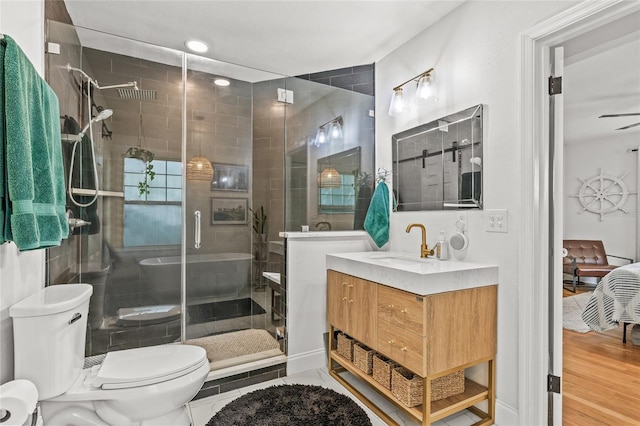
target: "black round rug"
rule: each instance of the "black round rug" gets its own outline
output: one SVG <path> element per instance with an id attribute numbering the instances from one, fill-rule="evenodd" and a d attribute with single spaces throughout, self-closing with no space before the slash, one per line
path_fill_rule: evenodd
<path id="1" fill-rule="evenodd" d="M 258 426 L 313 425 L 371 426 L 371 422 L 364 410 L 354 401 L 348 397 L 329 389 L 318 386 L 300 385 L 279 385 L 251 392 L 236 399 L 228 404 L 210 419 L 206 426 L 241 426 L 245 425 Z"/>

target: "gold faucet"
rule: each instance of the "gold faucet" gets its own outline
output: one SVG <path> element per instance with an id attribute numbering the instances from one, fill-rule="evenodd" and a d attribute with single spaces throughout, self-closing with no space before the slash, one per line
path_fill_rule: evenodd
<path id="1" fill-rule="evenodd" d="M 420 254 L 421 258 L 426 258 L 434 255 L 434 250 L 428 248 L 426 241 L 426 230 L 424 225 L 420 224 L 414 224 L 409 224 L 406 229 L 406 232 L 409 233 L 412 228 L 417 227 L 421 229 L 422 233 L 422 240 Z"/>

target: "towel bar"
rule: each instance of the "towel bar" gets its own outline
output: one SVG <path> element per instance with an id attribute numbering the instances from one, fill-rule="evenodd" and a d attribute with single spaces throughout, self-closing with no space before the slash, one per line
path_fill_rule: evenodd
<path id="1" fill-rule="evenodd" d="M 95 190 L 93 189 L 76 188 L 72 188 L 72 193 L 74 194 L 88 196 L 95 196 Z M 124 198 L 124 193 L 115 191 L 108 191 L 98 190 L 98 196 L 115 197 Z"/>

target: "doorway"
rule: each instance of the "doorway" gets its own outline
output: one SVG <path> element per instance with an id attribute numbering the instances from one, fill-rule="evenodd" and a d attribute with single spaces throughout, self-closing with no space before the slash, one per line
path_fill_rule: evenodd
<path id="1" fill-rule="evenodd" d="M 638 163 L 636 150 L 640 139 L 640 130 L 629 125 L 640 121 L 640 116 L 613 116 L 618 114 L 640 113 L 640 77 L 637 72 L 640 67 L 640 12 L 635 12 L 580 34 L 563 42 L 563 109 L 562 168 L 560 190 L 561 207 L 554 216 L 561 222 L 555 226 L 554 240 L 598 240 L 603 242 L 610 264 L 621 266 L 630 262 L 613 256 L 638 259 L 636 248 L 638 239 L 637 212 Z M 631 423 L 637 415 L 631 407 L 634 403 L 617 406 L 615 399 L 608 396 L 624 386 L 624 380 L 614 372 L 640 355 L 640 348 L 634 347 L 630 339 L 623 345 L 621 327 L 602 333 L 592 332 L 582 333 L 562 328 L 562 419 L 565 425 L 589 420 L 611 424 Z M 578 295 L 565 290 L 561 296 L 562 304 L 583 306 L 589 299 L 599 278 L 585 277 L 577 288 Z M 592 360 L 587 366 L 580 359 L 586 356 Z M 570 319 L 570 314 L 563 313 L 563 322 Z M 597 357 L 591 352 L 596 348 Z"/>
<path id="2" fill-rule="evenodd" d="M 550 374 L 560 376 L 560 371 L 550 369 L 550 354 L 562 354 L 562 341 L 557 338 L 550 338 L 550 333 L 556 336 L 562 336 L 561 312 L 559 308 L 558 287 L 562 283 L 561 256 L 549 257 L 550 253 L 561 253 L 562 232 L 551 233 L 554 222 L 554 207 L 563 206 L 563 189 L 553 185 L 551 178 L 555 175 L 560 176 L 564 167 L 556 162 L 562 158 L 561 151 L 554 164 L 550 156 L 549 130 L 550 126 L 548 97 L 546 93 L 546 86 L 551 64 L 551 48 L 603 25 L 638 11 L 640 4 L 628 2 L 584 2 L 533 28 L 522 35 L 521 44 L 522 59 L 521 78 L 521 125 L 523 188 L 521 255 L 523 259 L 529 259 L 528 265 L 522 265 L 520 273 L 521 284 L 520 305 L 520 372 L 519 415 L 522 424 L 562 424 L 562 402 L 560 394 L 552 394 L 553 405 L 548 403 L 547 380 L 540 380 Z M 561 149 L 562 145 L 556 145 L 556 150 Z M 546 285 L 550 280 L 554 286 Z M 556 225 L 563 223 L 556 219 Z"/>

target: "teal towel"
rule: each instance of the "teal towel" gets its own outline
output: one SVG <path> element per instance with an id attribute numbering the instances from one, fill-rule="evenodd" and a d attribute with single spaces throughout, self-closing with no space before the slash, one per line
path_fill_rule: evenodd
<path id="1" fill-rule="evenodd" d="M 2 244 L 6 241 L 5 234 L 8 234 L 5 230 L 5 216 L 7 212 L 5 205 L 8 204 L 8 199 L 6 191 L 6 180 L 4 163 L 5 141 L 5 124 L 6 120 L 5 109 L 5 102 L 4 89 L 5 85 L 4 76 L 4 59 L 6 47 L 6 40 L 3 38 L 0 42 L 0 61 L 2 61 L 0 68 L 0 151 L 0 244 Z"/>
<path id="2" fill-rule="evenodd" d="M 62 156 L 58 97 L 39 75 L 29 60 L 12 38 L 5 35 L 4 40 L 6 44 L 3 59 L 5 108 L 3 118 L 5 122 L 4 146 L 5 150 L 4 165 L 6 169 L 5 197 L 8 192 L 10 212 L 5 210 L 10 219 L 10 229 L 7 234 L 5 225 L 5 239 L 14 241 L 20 250 L 38 249 L 59 245 L 62 239 L 68 236 L 68 224 L 65 214 L 65 189 Z"/>
<path id="3" fill-rule="evenodd" d="M 375 190 L 364 221 L 364 228 L 369 234 L 379 248 L 388 242 L 389 238 L 389 191 L 386 183 L 380 182 Z"/>

